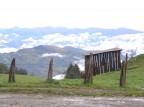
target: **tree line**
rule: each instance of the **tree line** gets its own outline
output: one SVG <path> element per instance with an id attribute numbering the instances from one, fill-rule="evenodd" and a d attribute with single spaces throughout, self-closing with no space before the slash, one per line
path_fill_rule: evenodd
<path id="1" fill-rule="evenodd" d="M 9 72 L 9 66 L 8 68 L 5 64 L 1 63 L 0 64 L 0 74 L 8 74 Z M 22 68 L 15 67 L 15 74 L 27 75 L 28 74 L 26 69 Z"/>

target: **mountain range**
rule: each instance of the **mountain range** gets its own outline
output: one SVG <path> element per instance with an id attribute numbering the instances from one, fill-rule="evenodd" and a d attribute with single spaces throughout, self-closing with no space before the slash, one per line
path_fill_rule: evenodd
<path id="1" fill-rule="evenodd" d="M 83 50 L 77 48 L 69 47 L 60 48 L 56 46 L 45 45 L 41 46 L 43 45 L 39 46 L 37 46 L 33 48 L 26 49 L 22 49 L 16 52 L 6 53 L 1 53 L 0 56 L 0 63 L 3 63 L 7 65 L 7 66 L 11 66 L 10 65 L 12 58 L 15 58 L 16 60 L 16 66 L 19 68 L 25 68 L 28 72 L 28 74 L 35 75 L 43 76 L 47 76 L 48 69 L 49 65 L 49 62 L 52 57 L 54 58 L 54 75 L 60 74 L 66 71 L 67 68 L 70 63 L 76 64 L 77 63 L 81 68 L 84 64 L 84 54 L 87 52 Z"/>
<path id="2" fill-rule="evenodd" d="M 62 73 L 66 70 L 70 62 L 74 63 L 78 63 L 81 69 L 83 69 L 84 61 L 84 54 L 90 51 L 102 50 L 116 47 L 121 48 L 123 49 L 122 54 L 128 53 L 131 54 L 131 50 L 135 50 L 137 55 L 143 53 L 144 53 L 144 31 L 140 31 L 131 29 L 123 28 L 114 29 L 94 28 L 87 28 L 83 29 L 77 28 L 69 29 L 71 28 L 57 27 L 49 27 L 25 28 L 13 27 L 15 28 L 4 29 L 0 29 L 0 62 L 5 64 L 9 66 L 11 61 L 13 57 L 15 57 L 17 62 L 17 66 L 20 67 L 27 69 L 29 74 L 39 75 L 42 76 L 46 76 L 47 74 L 48 67 L 49 61 L 51 57 L 54 57 L 54 67 L 55 71 L 54 75 Z"/>

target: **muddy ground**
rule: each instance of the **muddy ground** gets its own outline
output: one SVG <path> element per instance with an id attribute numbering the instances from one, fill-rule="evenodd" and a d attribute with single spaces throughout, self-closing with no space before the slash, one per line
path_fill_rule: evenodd
<path id="1" fill-rule="evenodd" d="M 144 97 L 89 97 L 71 96 L 58 96 L 40 95 L 22 94 L 0 94 L 0 107 L 144 107 Z"/>

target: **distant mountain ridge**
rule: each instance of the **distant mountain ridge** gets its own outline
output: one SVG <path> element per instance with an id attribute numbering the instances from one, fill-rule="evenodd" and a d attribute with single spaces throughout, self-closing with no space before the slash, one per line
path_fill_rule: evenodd
<path id="1" fill-rule="evenodd" d="M 20 50 L 16 52 L 6 53 L 0 54 L 0 63 L 3 63 L 9 66 L 10 66 L 10 61 L 11 63 L 12 58 L 16 58 L 16 63 L 17 67 L 19 67 L 27 69 L 28 73 L 29 74 L 43 76 L 47 76 L 48 67 L 50 59 L 52 56 L 54 59 L 54 75 L 64 73 L 70 63 L 76 62 L 78 63 L 79 61 L 84 59 L 83 56 L 84 58 L 83 53 L 84 55 L 86 51 L 72 47 L 68 47 L 60 48 L 56 46 L 46 45 L 42 45 L 33 48 L 25 49 Z"/>
<path id="2" fill-rule="evenodd" d="M 126 28 L 109 29 L 99 28 L 73 28 L 69 29 L 71 28 L 59 27 L 43 27 L 29 28 L 25 28 L 13 27 L 15 28 L 4 29 L 0 29 L 0 33 L 3 34 L 10 34 L 15 33 L 20 35 L 31 36 L 40 36 L 50 34 L 58 33 L 66 35 L 67 34 L 76 34 L 88 32 L 91 34 L 98 32 L 100 32 L 104 35 L 110 35 L 114 36 L 112 35 L 125 34 L 131 34 L 140 33 L 144 33 L 144 31 L 140 31 Z"/>

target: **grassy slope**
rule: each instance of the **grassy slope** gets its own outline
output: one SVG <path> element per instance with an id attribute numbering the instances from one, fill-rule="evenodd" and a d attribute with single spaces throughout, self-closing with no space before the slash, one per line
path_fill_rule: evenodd
<path id="1" fill-rule="evenodd" d="M 134 96 L 144 96 L 144 55 L 140 55 L 134 58 L 129 61 L 127 75 L 126 84 L 126 88 L 120 88 L 119 86 L 119 82 L 120 72 L 118 71 L 95 76 L 94 78 L 93 76 L 93 84 L 87 85 L 83 84 L 83 79 L 66 79 L 59 81 L 55 81 L 52 83 L 47 83 L 46 78 L 37 77 L 33 76 L 30 76 L 16 75 L 16 83 L 8 83 L 8 75 L 0 74 L 0 92 L 4 92 L 23 93 L 38 93 L 53 94 L 72 95 L 94 95 L 92 96 L 98 95 L 111 96 L 115 95 Z"/>

